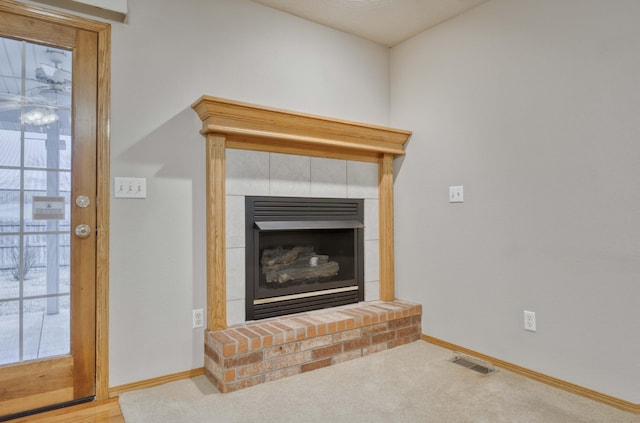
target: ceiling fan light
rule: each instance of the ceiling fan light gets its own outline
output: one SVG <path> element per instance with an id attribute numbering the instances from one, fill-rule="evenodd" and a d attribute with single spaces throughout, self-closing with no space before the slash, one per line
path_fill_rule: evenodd
<path id="1" fill-rule="evenodd" d="M 58 115 L 52 110 L 36 109 L 32 109 L 22 114 L 22 123 L 26 124 L 39 126 L 53 123 L 59 119 Z"/>
<path id="2" fill-rule="evenodd" d="M 58 120 L 58 115 L 54 112 L 48 112 L 42 117 L 41 122 L 42 125 L 50 124 Z"/>

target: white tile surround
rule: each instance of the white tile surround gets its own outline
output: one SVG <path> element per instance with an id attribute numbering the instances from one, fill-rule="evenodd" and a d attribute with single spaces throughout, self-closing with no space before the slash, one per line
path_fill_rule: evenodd
<path id="1" fill-rule="evenodd" d="M 245 322 L 245 259 L 244 197 L 248 195 L 274 196 L 351 198 L 363 198 L 365 207 L 365 301 L 379 300 L 378 167 L 376 163 L 359 162 L 244 150 L 226 149 L 226 264 L 227 286 L 227 324 L 231 325 Z"/>

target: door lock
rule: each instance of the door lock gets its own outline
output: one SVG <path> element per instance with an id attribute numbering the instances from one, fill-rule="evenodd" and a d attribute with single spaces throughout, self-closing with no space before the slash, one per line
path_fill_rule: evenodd
<path id="1" fill-rule="evenodd" d="M 79 238 L 86 238 L 90 235 L 91 231 L 91 229 L 89 225 L 85 224 L 81 224 L 75 227 L 75 233 Z"/>
<path id="2" fill-rule="evenodd" d="M 89 197 L 82 195 L 78 195 L 80 196 L 77 196 L 75 201 L 77 206 L 83 208 L 85 208 L 89 206 L 90 205 L 90 201 Z"/>

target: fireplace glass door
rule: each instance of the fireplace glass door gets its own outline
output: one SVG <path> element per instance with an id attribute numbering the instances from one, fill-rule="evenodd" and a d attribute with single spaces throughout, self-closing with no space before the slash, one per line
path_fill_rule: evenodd
<path id="1" fill-rule="evenodd" d="M 347 199 L 312 199 L 269 197 L 247 197 L 247 264 L 246 268 L 247 320 L 263 318 L 358 302 L 364 298 L 363 287 L 363 229 L 362 200 Z"/>

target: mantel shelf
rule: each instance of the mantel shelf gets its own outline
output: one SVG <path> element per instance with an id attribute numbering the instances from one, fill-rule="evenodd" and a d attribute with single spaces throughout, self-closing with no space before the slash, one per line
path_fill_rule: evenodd
<path id="1" fill-rule="evenodd" d="M 385 154 L 396 156 L 405 154 L 404 145 L 411 135 L 410 131 L 396 129 L 264 107 L 204 95 L 192 105 L 202 121 L 202 134 L 218 134 L 226 136 L 226 148 L 233 148 L 364 161 L 376 162 Z"/>
<path id="2" fill-rule="evenodd" d="M 226 149 L 230 148 L 358 161 L 378 163 L 380 284 L 380 301 L 394 300 L 393 215 L 393 157 L 405 154 L 404 147 L 412 132 L 408 131 L 270 108 L 209 96 L 202 96 L 192 106 L 202 121 L 201 133 L 206 139 L 207 243 L 207 327 L 209 331 L 226 329 L 226 274 L 225 203 Z"/>

